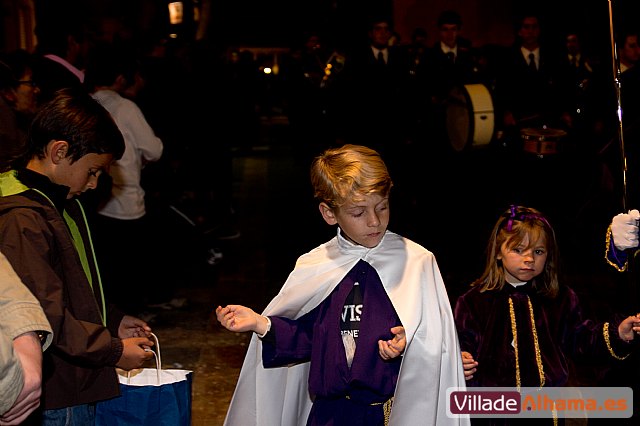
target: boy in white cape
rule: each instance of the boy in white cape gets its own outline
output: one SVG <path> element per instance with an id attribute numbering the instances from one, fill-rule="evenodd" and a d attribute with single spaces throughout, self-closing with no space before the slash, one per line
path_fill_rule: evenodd
<path id="1" fill-rule="evenodd" d="M 218 321 L 229 330 L 254 332 L 225 421 L 227 426 L 276 425 L 290 426 L 311 425 L 467 425 L 469 416 L 450 416 L 447 412 L 447 388 L 465 389 L 465 383 L 455 325 L 446 290 L 433 254 L 419 245 L 387 230 L 389 219 L 389 196 L 392 182 L 384 163 L 377 152 L 363 146 L 346 145 L 325 152 L 313 161 L 311 179 L 322 216 L 329 225 L 338 225 L 337 236 L 300 257 L 280 292 L 260 315 L 245 306 L 229 305 L 215 309 Z"/>

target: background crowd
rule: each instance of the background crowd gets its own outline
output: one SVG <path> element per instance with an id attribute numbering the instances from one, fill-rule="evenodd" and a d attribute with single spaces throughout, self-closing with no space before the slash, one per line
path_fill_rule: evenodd
<path id="1" fill-rule="evenodd" d="M 482 265 L 482 242 L 488 230 L 473 224 L 488 223 L 509 204 L 531 205 L 544 212 L 555 225 L 567 268 L 605 267 L 601 249 L 607 224 L 625 200 L 628 207 L 638 206 L 640 153 L 638 128 L 640 89 L 638 23 L 616 28 L 625 152 L 620 151 L 616 93 L 610 52 L 591 48 L 584 33 L 568 26 L 548 36 L 544 14 L 522 14 L 513 21 L 515 43 L 479 45 L 464 36 L 464 24 L 457 11 L 444 11 L 437 21 L 437 39 L 429 39 L 427 28 L 416 27 L 410 40 L 401 40 L 389 16 L 372 16 L 365 31 L 355 40 L 336 40 L 327 29 L 309 30 L 277 56 L 206 40 L 172 39 L 164 32 L 138 34 L 125 26 L 115 33 L 89 27 L 82 22 L 37 26 L 38 46 L 33 52 L 18 50 L 0 53 L 0 165 L 3 172 L 21 147 L 32 117 L 57 88 L 74 86 L 93 94 L 106 89 L 133 103 L 151 132 L 131 139 L 139 147 L 156 138 L 155 152 L 134 166 L 134 183 L 143 202 L 142 215 L 114 217 L 119 221 L 132 220 L 120 235 L 141 235 L 133 247 L 123 239 L 117 242 L 147 256 L 135 259 L 146 278 L 129 277 L 134 282 L 149 282 L 145 288 L 125 287 L 136 291 L 139 297 L 117 300 L 118 285 L 105 283 L 115 300 L 128 311 L 152 320 L 152 309 L 173 309 L 185 303 L 173 295 L 194 263 L 216 263 L 222 255 L 217 248 L 221 240 L 239 237 L 232 188 L 232 158 L 253 152 L 265 142 L 261 122 L 282 119 L 288 124 L 288 136 L 302 170 L 324 149 L 348 143 L 367 145 L 381 152 L 397 185 L 391 229 L 414 239 L 435 252 L 453 296 L 472 280 Z M 118 183 L 118 176 L 106 176 L 96 193 L 84 196 L 94 220 L 105 222 L 104 209 Z M 493 127 L 487 140 L 475 140 L 473 130 L 482 124 L 473 103 L 488 100 Z M 129 270 L 125 261 L 115 262 L 106 278 L 115 282 Z M 461 246 L 473 253 L 466 269 L 457 268 Z M 628 173 L 623 183 L 622 154 L 627 158 Z M 476 89 L 480 85 L 487 89 L 488 97 Z M 104 235 L 96 243 L 107 244 Z"/>

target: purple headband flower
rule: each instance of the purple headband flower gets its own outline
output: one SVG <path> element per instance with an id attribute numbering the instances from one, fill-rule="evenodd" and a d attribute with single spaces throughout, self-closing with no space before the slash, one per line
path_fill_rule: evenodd
<path id="1" fill-rule="evenodd" d="M 508 232 L 512 232 L 513 221 L 515 220 L 522 221 L 526 219 L 536 219 L 541 221 L 546 224 L 550 228 L 552 227 L 544 216 L 532 213 L 524 213 L 516 214 L 517 206 L 511 204 L 510 208 L 510 212 L 509 219 L 505 228 Z"/>

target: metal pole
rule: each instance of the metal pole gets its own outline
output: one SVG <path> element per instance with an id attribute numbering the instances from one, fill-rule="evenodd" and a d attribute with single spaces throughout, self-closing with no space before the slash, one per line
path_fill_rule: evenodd
<path id="1" fill-rule="evenodd" d="M 617 106 L 618 130 L 617 132 L 619 141 L 622 165 L 622 182 L 623 186 L 622 199 L 622 208 L 625 213 L 627 210 L 627 184 L 626 180 L 627 168 L 627 162 L 623 134 L 622 116 L 621 93 L 621 86 L 620 77 L 621 73 L 619 65 L 615 40 L 613 24 L 612 1 L 608 0 L 609 8 L 609 18 L 613 69 L 614 83 L 616 92 Z"/>

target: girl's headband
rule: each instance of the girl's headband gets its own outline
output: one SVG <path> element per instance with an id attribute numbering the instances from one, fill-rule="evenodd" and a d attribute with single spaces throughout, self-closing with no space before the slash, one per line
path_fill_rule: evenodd
<path id="1" fill-rule="evenodd" d="M 541 215 L 534 213 L 526 213 L 528 212 L 517 213 L 518 206 L 514 205 L 510 205 L 510 214 L 505 229 L 509 232 L 511 232 L 514 220 L 523 221 L 527 219 L 539 220 L 546 224 L 550 229 L 551 226 L 545 217 Z"/>

